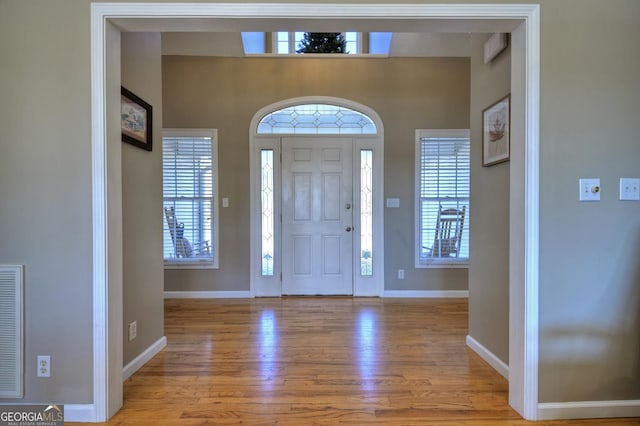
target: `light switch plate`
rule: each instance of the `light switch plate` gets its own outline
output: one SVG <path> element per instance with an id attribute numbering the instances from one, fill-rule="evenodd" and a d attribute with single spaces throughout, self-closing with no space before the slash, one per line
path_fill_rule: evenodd
<path id="1" fill-rule="evenodd" d="M 387 198 L 386 201 L 386 207 L 389 208 L 399 208 L 400 206 L 400 202 L 399 198 Z"/>
<path id="2" fill-rule="evenodd" d="M 583 178 L 579 180 L 579 184 L 580 192 L 579 197 L 580 201 L 600 201 L 600 178 Z"/>
<path id="3" fill-rule="evenodd" d="M 625 200 L 640 201 L 640 178 L 620 178 L 620 193 L 619 200 Z"/>

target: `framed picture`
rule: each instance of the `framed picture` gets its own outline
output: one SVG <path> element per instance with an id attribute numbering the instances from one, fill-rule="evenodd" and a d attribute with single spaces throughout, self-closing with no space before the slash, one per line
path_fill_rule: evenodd
<path id="1" fill-rule="evenodd" d="M 483 110 L 483 166 L 489 166 L 510 160 L 510 95 L 508 95 Z"/>
<path id="2" fill-rule="evenodd" d="M 122 141 L 139 147 L 148 151 L 152 151 L 152 106 L 125 88 L 121 86 L 121 121 Z"/>

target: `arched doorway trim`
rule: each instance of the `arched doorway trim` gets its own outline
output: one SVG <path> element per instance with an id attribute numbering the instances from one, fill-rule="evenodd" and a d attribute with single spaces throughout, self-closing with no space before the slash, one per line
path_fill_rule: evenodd
<path id="1" fill-rule="evenodd" d="M 353 270 L 353 296 L 381 296 L 384 289 L 384 266 L 383 169 L 384 149 L 383 124 L 379 115 L 370 107 L 343 98 L 320 96 L 310 96 L 287 99 L 268 105 L 256 112 L 250 124 L 250 192 L 251 229 L 250 258 L 251 272 L 250 285 L 252 296 L 278 296 L 282 294 L 281 243 L 283 221 L 273 219 L 281 217 L 281 167 L 282 141 L 288 137 L 301 135 L 321 143 L 329 137 L 347 138 L 353 145 L 353 215 L 354 219 Z M 364 168 L 369 170 L 373 190 L 369 192 L 361 186 L 360 177 Z M 303 122 L 303 127 L 295 128 L 296 121 L 290 118 L 292 113 Z M 340 126 L 340 121 L 346 121 L 348 126 Z M 265 187 L 267 192 L 269 199 L 265 201 Z M 313 110 L 316 116 L 321 119 L 313 120 Z"/>

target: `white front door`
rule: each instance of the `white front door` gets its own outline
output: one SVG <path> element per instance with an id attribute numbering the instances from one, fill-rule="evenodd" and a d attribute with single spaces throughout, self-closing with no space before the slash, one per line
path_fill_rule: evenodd
<path id="1" fill-rule="evenodd" d="M 352 138 L 329 137 L 282 137 L 282 295 L 353 295 L 353 211 Z"/>

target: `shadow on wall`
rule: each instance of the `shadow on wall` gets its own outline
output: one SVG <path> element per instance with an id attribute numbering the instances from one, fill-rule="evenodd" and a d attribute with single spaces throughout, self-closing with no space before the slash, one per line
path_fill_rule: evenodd
<path id="1" fill-rule="evenodd" d="M 547 329 L 543 333 L 546 340 L 540 371 L 546 374 L 540 379 L 546 383 L 543 402 L 555 402 L 640 399 L 640 228 L 620 239 L 620 244 L 630 249 L 615 263 L 620 266 L 612 273 L 609 280 L 584 291 L 598 291 L 601 296 L 597 298 L 597 303 L 583 301 L 578 293 L 575 298 L 575 305 L 588 303 L 592 306 L 581 306 L 576 310 L 581 313 L 582 321 L 576 320 L 576 325 L 567 324 L 563 327 Z M 606 248 L 602 248 L 604 256 L 610 251 Z M 566 309 L 575 309 L 571 305 Z"/>

